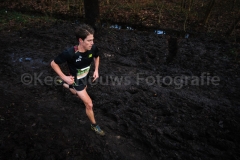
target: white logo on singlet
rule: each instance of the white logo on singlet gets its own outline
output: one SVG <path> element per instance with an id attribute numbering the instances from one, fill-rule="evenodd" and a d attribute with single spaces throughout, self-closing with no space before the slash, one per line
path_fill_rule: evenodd
<path id="1" fill-rule="evenodd" d="M 76 62 L 81 61 L 82 56 L 79 56 L 77 60 L 76 58 Z"/>

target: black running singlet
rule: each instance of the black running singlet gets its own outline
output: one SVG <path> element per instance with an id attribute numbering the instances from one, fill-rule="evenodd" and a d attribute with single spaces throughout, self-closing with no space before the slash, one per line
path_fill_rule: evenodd
<path id="1" fill-rule="evenodd" d="M 83 53 L 77 51 L 77 46 L 71 47 L 65 50 L 54 59 L 54 62 L 57 64 L 61 64 L 67 62 L 69 69 L 70 75 L 74 76 L 76 81 L 83 78 L 87 76 L 89 72 L 91 63 L 92 63 L 93 59 L 93 58 L 97 58 L 99 55 L 99 51 L 98 49 L 94 44 L 91 49 Z"/>

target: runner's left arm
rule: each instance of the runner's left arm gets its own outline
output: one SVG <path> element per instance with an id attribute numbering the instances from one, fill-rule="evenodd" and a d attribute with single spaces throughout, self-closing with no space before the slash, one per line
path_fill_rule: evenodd
<path id="1" fill-rule="evenodd" d="M 99 75 L 98 71 L 100 60 L 99 55 L 98 57 L 95 58 L 94 56 L 94 63 L 95 69 L 93 75 L 93 79 L 94 77 L 93 82 L 99 77 Z"/>

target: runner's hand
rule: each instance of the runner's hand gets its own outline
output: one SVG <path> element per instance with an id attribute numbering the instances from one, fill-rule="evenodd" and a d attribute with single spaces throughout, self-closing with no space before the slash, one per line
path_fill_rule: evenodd
<path id="1" fill-rule="evenodd" d="M 74 77 L 72 76 L 65 76 L 63 80 L 64 81 L 68 84 L 70 85 L 74 83 Z"/>
<path id="2" fill-rule="evenodd" d="M 94 82 L 99 76 L 98 71 L 94 71 L 93 76 L 93 81 L 91 82 Z"/>

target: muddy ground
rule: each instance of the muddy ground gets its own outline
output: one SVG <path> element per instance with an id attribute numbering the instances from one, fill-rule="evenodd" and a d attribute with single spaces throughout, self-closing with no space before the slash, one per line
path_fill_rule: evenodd
<path id="1" fill-rule="evenodd" d="M 88 91 L 93 100 L 95 117 L 98 123 L 107 134 L 103 138 L 92 131 L 82 102 L 67 90 L 56 84 L 54 80 L 57 76 L 50 66 L 50 61 L 66 47 L 76 44 L 73 31 L 76 24 L 66 23 L 60 23 L 49 27 L 27 29 L 15 32 L 2 33 L 0 37 L 0 97 L 1 101 L 0 110 L 0 159 L 32 159 L 40 159 L 97 160 L 101 159 L 108 160 L 169 160 L 173 159 L 210 160 L 214 159 L 221 160 L 235 160 L 240 159 L 240 102 L 239 97 L 240 93 L 239 60 L 236 56 L 239 51 L 239 44 L 235 44 L 225 39 L 215 38 L 203 35 L 191 35 L 187 38 L 173 35 L 158 35 L 154 32 L 110 29 L 106 28 L 99 29 L 95 36 L 95 43 L 101 51 L 101 61 L 99 70 L 100 76 L 97 83 L 88 84 Z M 64 64 L 63 69 L 67 71 Z"/>

